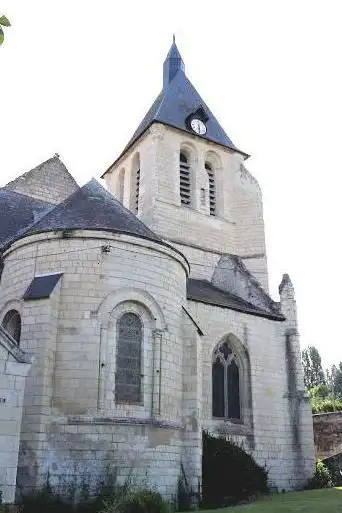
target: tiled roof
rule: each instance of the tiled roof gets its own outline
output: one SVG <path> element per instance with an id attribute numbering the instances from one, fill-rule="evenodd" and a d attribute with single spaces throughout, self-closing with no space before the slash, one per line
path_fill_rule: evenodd
<path id="1" fill-rule="evenodd" d="M 25 300 L 40 299 L 49 298 L 54 289 L 59 281 L 63 273 L 56 273 L 52 274 L 34 277 L 26 291 L 23 298 Z"/>
<path id="2" fill-rule="evenodd" d="M 131 212 L 127 209 L 108 191 L 99 183 L 93 179 L 70 196 L 63 202 L 58 205 L 39 221 L 26 231 L 24 236 L 48 231 L 85 230 L 99 230 L 123 233 L 147 239 L 164 244 L 162 240 L 155 234 Z"/>
<path id="3" fill-rule="evenodd" d="M 31 225 L 54 207 L 54 205 L 41 201 L 5 188 L 0 188 L 0 249 L 3 247 L 26 228 Z"/>
<path id="4" fill-rule="evenodd" d="M 189 279 L 187 285 L 187 298 L 190 300 L 221 307 L 245 313 L 278 321 L 284 321 L 285 317 L 269 310 L 259 308 L 236 295 L 230 293 L 226 291 L 222 290 L 215 286 L 210 282 L 206 280 Z"/>
<path id="5" fill-rule="evenodd" d="M 184 63 L 174 42 L 164 63 L 164 85 L 163 89 L 156 99 L 120 155 L 117 160 L 129 149 L 134 143 L 155 121 L 184 131 L 193 134 L 192 130 L 186 125 L 186 118 L 191 114 L 201 107 L 208 118 L 206 122 L 207 131 L 205 135 L 197 136 L 217 143 L 238 152 L 248 158 L 248 155 L 237 148 L 225 132 L 215 117 L 185 74 Z"/>

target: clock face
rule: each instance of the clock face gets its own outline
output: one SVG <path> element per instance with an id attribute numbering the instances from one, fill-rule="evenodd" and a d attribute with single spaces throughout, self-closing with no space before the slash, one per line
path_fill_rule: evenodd
<path id="1" fill-rule="evenodd" d="M 204 135 L 206 132 L 207 131 L 206 126 L 201 120 L 195 118 L 191 120 L 191 127 L 193 131 L 200 135 Z"/>

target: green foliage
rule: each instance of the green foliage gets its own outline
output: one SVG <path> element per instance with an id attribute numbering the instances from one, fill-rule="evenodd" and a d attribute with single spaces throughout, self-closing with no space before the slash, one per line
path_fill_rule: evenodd
<path id="1" fill-rule="evenodd" d="M 324 464 L 322 460 L 318 460 L 316 463 L 316 470 L 314 475 L 309 481 L 305 489 L 312 489 L 331 488 L 334 484 L 332 474 L 328 467 Z"/>
<path id="2" fill-rule="evenodd" d="M 205 432 L 204 431 L 203 436 L 202 477 L 202 496 L 203 506 L 211 508 L 235 504 L 243 500 L 248 500 L 261 494 L 267 494 L 269 491 L 267 480 L 268 474 L 267 470 L 256 463 L 252 456 L 246 453 L 243 448 L 221 437 L 216 438 Z"/>
<path id="3" fill-rule="evenodd" d="M 325 398 L 316 397 L 316 398 L 311 399 L 311 403 L 312 411 L 313 414 L 326 413 L 337 411 L 342 411 L 342 400 L 332 398 L 330 395 L 329 397 Z"/>
<path id="4" fill-rule="evenodd" d="M 322 366 L 321 357 L 317 349 L 313 346 L 310 346 L 302 351 L 302 361 L 304 369 L 304 382 L 307 389 L 310 389 L 314 387 L 325 383 L 325 377 L 324 372 Z"/>
<path id="5" fill-rule="evenodd" d="M 130 490 L 125 494 L 120 497 L 116 497 L 106 502 L 105 507 L 101 513 L 170 513 L 170 504 L 157 492 L 149 490 L 140 490 L 134 491 Z"/>
<path id="6" fill-rule="evenodd" d="M 329 395 L 330 391 L 328 385 L 324 384 L 320 384 L 320 385 L 315 386 L 308 390 L 310 398 L 311 399 L 318 399 L 327 398 Z"/>
<path id="7" fill-rule="evenodd" d="M 338 398 L 342 399 L 342 362 L 340 362 L 338 366 L 334 365 L 332 365 L 331 369 L 326 371 L 328 384 L 329 382 L 330 389 L 334 394 Z"/>
<path id="8" fill-rule="evenodd" d="M 0 16 L 0 46 L 4 41 L 4 34 L 2 26 L 3 27 L 8 27 L 11 25 L 9 20 L 8 19 L 5 15 L 1 15 L 3 16 Z"/>

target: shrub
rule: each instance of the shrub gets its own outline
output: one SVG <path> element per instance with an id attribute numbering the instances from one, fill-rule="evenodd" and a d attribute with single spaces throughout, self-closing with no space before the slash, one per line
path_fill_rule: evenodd
<path id="1" fill-rule="evenodd" d="M 306 489 L 314 489 L 329 488 L 334 486 L 333 478 L 331 472 L 321 459 L 316 462 L 316 470 L 314 475 L 308 482 Z"/>
<path id="2" fill-rule="evenodd" d="M 248 454 L 240 447 L 234 443 L 221 437 L 214 437 L 204 431 L 203 436 L 202 477 L 202 499 L 204 508 L 209 508 L 225 506 L 238 503 L 243 500 L 248 500 L 261 494 L 265 494 L 269 492 L 267 481 L 268 475 L 267 470 L 256 463 L 252 456 Z"/>
<path id="3" fill-rule="evenodd" d="M 338 399 L 333 400 L 332 396 L 325 398 L 312 398 L 311 400 L 312 412 L 314 414 L 323 413 L 327 413 L 337 411 L 342 411 L 342 401 Z"/>
<path id="4" fill-rule="evenodd" d="M 157 492 L 149 490 L 138 490 L 136 491 L 128 491 L 120 497 L 116 497 L 107 502 L 101 513 L 170 513 L 170 504 Z"/>

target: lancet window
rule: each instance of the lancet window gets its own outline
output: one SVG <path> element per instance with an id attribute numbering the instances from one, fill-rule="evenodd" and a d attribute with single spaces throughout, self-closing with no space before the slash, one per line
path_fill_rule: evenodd
<path id="1" fill-rule="evenodd" d="M 217 347 L 213 353 L 212 368 L 212 411 L 213 417 L 219 418 L 236 419 L 241 419 L 240 394 L 240 385 L 239 364 L 231 346 L 228 342 L 224 342 Z"/>

